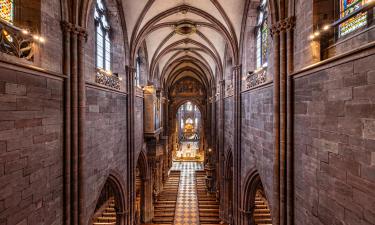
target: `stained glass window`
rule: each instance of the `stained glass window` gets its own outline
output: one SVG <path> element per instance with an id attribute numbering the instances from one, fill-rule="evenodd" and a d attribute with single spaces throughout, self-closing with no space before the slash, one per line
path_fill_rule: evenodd
<path id="1" fill-rule="evenodd" d="M 262 0 L 260 5 L 258 9 L 258 14 L 256 30 L 256 67 L 258 68 L 265 67 L 267 64 L 268 52 L 269 44 L 268 40 L 269 28 L 267 23 L 268 15 L 267 5 L 267 0 Z"/>
<path id="2" fill-rule="evenodd" d="M 139 86 L 140 86 L 140 82 L 141 70 L 141 58 L 138 56 L 136 60 L 136 85 Z"/>
<path id="3" fill-rule="evenodd" d="M 339 36 L 341 37 L 346 35 L 367 24 L 367 12 L 362 12 L 351 18 L 343 23 L 339 26 Z M 356 10 L 360 8 L 365 4 L 371 0 L 340 0 L 340 18 L 342 18 L 350 14 Z"/>
<path id="4" fill-rule="evenodd" d="M 111 43 L 109 34 L 110 28 L 107 17 L 107 10 L 104 3 L 100 0 L 96 0 L 95 14 L 94 15 L 96 26 L 96 64 L 97 68 L 102 69 L 106 71 L 111 71 Z"/>
<path id="5" fill-rule="evenodd" d="M 14 4 L 13 0 L 0 0 L 0 6 L 1 8 L 0 15 L 2 19 L 10 23 L 13 23 L 14 11 Z"/>

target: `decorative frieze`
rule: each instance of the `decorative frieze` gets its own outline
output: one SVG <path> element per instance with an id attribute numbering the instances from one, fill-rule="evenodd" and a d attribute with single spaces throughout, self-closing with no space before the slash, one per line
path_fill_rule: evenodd
<path id="1" fill-rule="evenodd" d="M 34 39 L 32 35 L 27 31 L 14 26 L 0 19 L 0 51 L 7 54 L 15 56 L 19 58 L 23 58 L 28 60 L 32 60 L 34 55 Z M 34 37 L 40 39 L 40 36 Z"/>
<path id="2" fill-rule="evenodd" d="M 109 73 L 105 71 L 101 70 L 97 70 L 96 77 L 96 83 L 110 87 L 116 89 L 120 90 L 120 79 L 117 74 Z"/>
<path id="3" fill-rule="evenodd" d="M 229 82 L 228 81 L 226 85 L 225 83 L 225 98 L 228 97 L 233 96 L 234 94 L 234 87 L 233 82 L 231 79 Z"/>
<path id="4" fill-rule="evenodd" d="M 267 71 L 266 69 L 262 69 L 262 70 L 254 72 L 248 72 L 247 76 L 245 80 L 245 89 L 247 90 L 258 86 L 263 84 L 267 82 Z"/>

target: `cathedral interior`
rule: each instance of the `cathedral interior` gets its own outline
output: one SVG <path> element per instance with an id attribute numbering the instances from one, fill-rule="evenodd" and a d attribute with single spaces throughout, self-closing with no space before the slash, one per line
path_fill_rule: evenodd
<path id="1" fill-rule="evenodd" d="M 375 0 L 0 0 L 0 225 L 281 225 L 375 225 Z"/>

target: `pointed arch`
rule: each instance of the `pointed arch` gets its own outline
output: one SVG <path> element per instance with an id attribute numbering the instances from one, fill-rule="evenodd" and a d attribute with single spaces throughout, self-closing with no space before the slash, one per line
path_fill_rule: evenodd
<path id="1" fill-rule="evenodd" d="M 262 203 L 268 208 L 264 208 L 269 214 L 268 218 L 262 217 L 262 219 L 269 219 L 270 224 L 272 220 L 270 209 L 268 203 L 267 197 L 262 184 L 261 178 L 256 168 L 252 168 L 246 176 L 244 185 L 242 202 L 241 205 L 242 210 L 245 216 L 244 220 L 245 224 L 255 224 L 256 220 L 259 219 L 258 214 L 259 214 L 256 210 L 260 201 L 266 203 Z"/>
<path id="2" fill-rule="evenodd" d="M 148 163 L 147 157 L 143 149 L 139 154 L 137 160 L 137 166 L 140 171 L 141 178 L 143 179 L 147 179 L 149 176 L 148 177 L 149 172 Z"/>
<path id="3" fill-rule="evenodd" d="M 116 213 L 116 225 L 123 225 L 125 217 L 123 217 L 126 207 L 125 202 L 126 204 L 125 194 L 124 196 L 125 191 L 124 187 L 126 187 L 122 181 L 121 176 L 115 171 L 111 170 L 106 180 L 101 187 L 100 193 L 97 197 L 95 210 L 90 220 L 88 225 L 93 224 L 97 218 L 101 216 L 104 211 L 110 204 L 114 205 L 113 207 Z"/>

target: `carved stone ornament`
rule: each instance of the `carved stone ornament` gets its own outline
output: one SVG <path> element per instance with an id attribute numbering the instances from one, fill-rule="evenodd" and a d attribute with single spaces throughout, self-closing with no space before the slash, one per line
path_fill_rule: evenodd
<path id="1" fill-rule="evenodd" d="M 196 25 L 190 22 L 186 21 L 187 22 L 182 22 L 177 25 L 176 24 L 175 31 L 176 33 L 182 35 L 190 35 L 196 33 L 197 30 Z"/>
<path id="2" fill-rule="evenodd" d="M 267 71 L 264 69 L 257 72 L 249 72 L 246 78 L 245 85 L 247 90 L 252 88 L 260 85 L 266 83 L 267 79 Z"/>
<path id="3" fill-rule="evenodd" d="M 120 90 L 120 80 L 118 76 L 118 75 L 106 72 L 98 69 L 96 75 L 96 82 L 99 84 L 103 85 L 116 89 Z"/>
<path id="4" fill-rule="evenodd" d="M 290 17 L 283 19 L 277 22 L 275 23 L 277 24 L 272 25 L 271 30 L 271 35 L 279 34 L 281 31 L 285 31 L 294 29 L 295 25 L 295 17 Z"/>
<path id="5" fill-rule="evenodd" d="M 225 97 L 229 97 L 234 95 L 234 88 L 233 81 L 229 81 L 231 82 L 227 82 L 229 83 L 224 86 L 226 86 L 225 89 Z"/>

